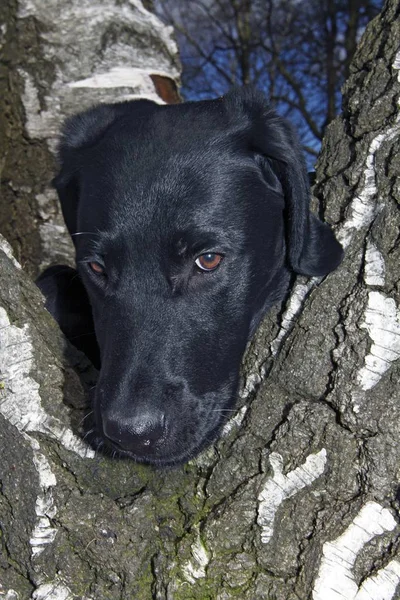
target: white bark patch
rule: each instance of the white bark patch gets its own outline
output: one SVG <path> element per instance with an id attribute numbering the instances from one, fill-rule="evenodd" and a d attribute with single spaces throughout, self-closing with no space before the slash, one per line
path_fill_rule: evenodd
<path id="1" fill-rule="evenodd" d="M 368 302 L 365 314 L 365 321 L 359 326 L 366 329 L 373 342 L 369 353 L 365 358 L 365 366 L 361 368 L 358 374 L 358 383 L 362 390 L 366 391 L 373 388 L 380 380 L 383 375 L 390 367 L 392 362 L 400 358 L 400 313 L 393 299 L 386 297 L 383 293 L 375 291 L 370 291 L 368 297 Z"/>
<path id="2" fill-rule="evenodd" d="M 162 24 L 158 17 L 144 8 L 143 4 L 141 0 L 129 0 L 131 5 L 135 7 L 141 14 L 142 19 L 146 19 L 146 20 L 153 29 L 158 30 L 158 34 L 162 40 L 168 48 L 171 55 L 178 54 L 179 50 L 174 38 L 174 30 L 172 26 L 167 26 Z"/>
<path id="3" fill-rule="evenodd" d="M 364 280 L 367 285 L 372 286 L 384 286 L 385 282 L 385 264 L 383 256 L 373 242 L 368 240 L 365 256 L 365 261 Z"/>
<path id="4" fill-rule="evenodd" d="M 12 261 L 15 267 L 20 270 L 21 266 L 14 256 L 13 251 L 11 246 L 8 242 L 4 237 L 0 235 L 0 250 L 4 252 L 8 258 Z"/>
<path id="5" fill-rule="evenodd" d="M 39 442 L 28 433 L 33 432 L 42 432 L 58 440 L 67 448 L 83 457 L 94 457 L 94 451 L 88 447 L 67 428 L 61 425 L 59 421 L 45 412 L 42 406 L 37 382 L 29 375 L 33 365 L 33 351 L 28 324 L 21 328 L 11 325 L 5 310 L 0 306 L 0 380 L 2 384 L 2 389 L 0 395 L 0 412 L 11 424 L 15 426 L 32 447 L 34 465 L 39 477 L 39 483 L 41 490 L 37 498 L 35 508 L 38 519 L 30 539 L 33 557 L 39 555 L 48 544 L 54 541 L 57 531 L 50 523 L 56 514 L 56 510 L 51 489 L 56 485 L 56 479 L 46 458 L 40 450 Z"/>
<path id="6" fill-rule="evenodd" d="M 51 257 L 51 263 L 68 263 L 75 268 L 75 251 L 70 236 L 68 235 L 66 227 L 61 219 L 53 220 L 49 219 L 47 222 L 40 224 L 39 231 L 42 243 L 42 253 L 43 259 L 40 264 L 40 270 L 42 270 L 49 266 L 49 257 Z"/>
<path id="7" fill-rule="evenodd" d="M 246 399 L 256 388 L 261 382 L 262 380 L 262 376 L 258 373 L 252 373 L 247 376 L 245 384 L 243 390 L 241 390 L 240 395 L 242 398 Z"/>
<path id="8" fill-rule="evenodd" d="M 261 541 L 265 544 L 271 540 L 273 533 L 275 516 L 279 507 L 283 501 L 291 497 L 304 488 L 310 485 L 319 477 L 323 474 L 327 460 L 326 450 L 323 449 L 319 452 L 308 456 L 304 464 L 298 467 L 286 475 L 283 474 L 283 459 L 281 455 L 277 453 L 271 453 L 269 459 L 274 472 L 273 477 L 268 479 L 258 497 L 259 505 L 258 512 L 257 523 L 261 528 Z"/>
<path id="9" fill-rule="evenodd" d="M 391 600 L 394 596 L 398 585 L 400 581 L 400 563 L 394 559 L 385 567 L 378 571 L 377 575 L 368 578 L 363 584 L 356 596 L 356 600 Z"/>
<path id="10" fill-rule="evenodd" d="M 326 542 L 323 547 L 323 555 L 320 567 L 313 591 L 313 600 L 392 600 L 400 578 L 400 563 L 392 561 L 376 575 L 365 580 L 360 588 L 356 584 L 352 570 L 359 554 L 366 544 L 375 537 L 395 528 L 397 523 L 389 510 L 384 508 L 375 502 L 368 502 L 360 511 L 348 528 L 342 535 L 332 542 Z"/>
<path id="11" fill-rule="evenodd" d="M 11 589 L 9 589 L 6 593 L 0 581 L 0 597 L 5 600 L 20 600 L 20 596 L 19 595 L 15 590 Z"/>
<path id="12" fill-rule="evenodd" d="M 354 198 L 351 203 L 347 212 L 348 216 L 342 227 L 338 230 L 337 235 L 338 239 L 344 248 L 348 247 L 355 232 L 370 225 L 383 206 L 377 198 L 377 188 L 375 162 L 377 153 L 383 142 L 389 141 L 397 136 L 400 130 L 400 123 L 398 118 L 396 124 L 374 138 L 371 142 L 366 160 L 364 174 L 364 187 Z"/>
<path id="13" fill-rule="evenodd" d="M 93 458 L 95 453 L 92 449 L 76 436 L 56 418 L 47 414 L 41 405 L 41 400 L 39 392 L 39 384 L 29 375 L 33 365 L 33 349 L 27 323 L 22 329 L 11 325 L 5 310 L 0 307 L 0 378 L 3 383 L 4 389 L 0 398 L 0 413 L 21 432 L 41 432 L 60 442 L 69 450 L 84 458 Z"/>
<path id="14" fill-rule="evenodd" d="M 33 16 L 46 23 L 53 22 L 53 30 L 45 33 L 45 40 L 55 41 L 59 32 L 63 33 L 67 41 L 75 40 L 76 45 L 86 44 L 93 29 L 97 24 L 108 23 L 114 21 L 128 24 L 141 26 L 143 30 L 153 33 L 166 48 L 171 55 L 178 55 L 178 48 L 173 36 L 173 28 L 162 23 L 159 18 L 145 8 L 140 0 L 130 0 L 125 4 L 120 4 L 106 0 L 96 2 L 92 0 L 71 0 L 67 2 L 63 0 L 54 0 L 50 3 L 39 0 L 19 0 L 19 7 L 18 18 L 24 18 Z M 86 32 L 86 38 L 83 38 L 76 33 Z M 74 56 L 73 48 L 65 49 Z M 165 62 L 165 57 L 161 56 L 159 62 Z"/>
<path id="15" fill-rule="evenodd" d="M 56 191 L 52 188 L 46 187 L 43 192 L 35 196 L 38 208 L 38 212 L 42 220 L 39 229 L 42 245 L 42 259 L 40 265 L 40 271 L 49 266 L 49 258 L 53 264 L 60 263 L 66 263 L 75 266 L 75 249 L 66 228 L 58 201 Z"/>
<path id="16" fill-rule="evenodd" d="M 270 345 L 273 357 L 277 354 L 284 338 L 291 330 L 297 317 L 299 316 L 307 296 L 310 291 L 322 278 L 312 278 L 305 284 L 296 284 L 292 291 L 285 310 L 283 314 L 281 325 L 277 335 Z"/>
<path id="17" fill-rule="evenodd" d="M 7 31 L 7 25 L 6 23 L 2 23 L 0 26 L 0 49 L 1 49 L 5 41 L 5 39 Z"/>
<path id="18" fill-rule="evenodd" d="M 398 76 L 398 80 L 400 83 L 400 51 L 399 51 L 396 56 L 394 61 L 393 66 L 394 69 L 399 71 Z M 399 102 L 400 104 L 400 100 L 399 98 Z"/>
<path id="19" fill-rule="evenodd" d="M 146 97 L 163 104 L 157 93 L 149 74 L 162 75 L 175 81 L 179 79 L 178 65 L 173 63 L 178 53 L 177 45 L 172 36 L 172 27 L 164 25 L 157 17 L 145 9 L 139 0 L 131 0 L 125 3 L 117 3 L 113 0 L 103 0 L 97 3 L 90 0 L 54 0 L 48 3 L 41 0 L 19 0 L 19 19 L 34 16 L 43 26 L 40 31 L 43 54 L 46 60 L 56 66 L 53 80 L 46 88 L 46 96 L 40 96 L 38 86 L 33 76 L 22 70 L 18 71 L 24 81 L 24 92 L 22 96 L 26 117 L 26 128 L 30 137 L 47 140 L 51 152 L 55 151 L 55 143 L 62 121 L 68 115 L 101 102 L 117 102 L 130 97 Z M 111 26 L 117 29 L 130 30 L 134 43 L 129 42 L 126 34 L 114 38 L 108 35 Z M 124 88 L 123 92 L 117 95 L 116 88 Z"/>
<path id="20" fill-rule="evenodd" d="M 32 547 L 32 555 L 36 556 L 40 554 L 48 544 L 54 541 L 57 531 L 51 524 L 51 519 L 54 518 L 57 512 L 52 493 L 52 489 L 56 484 L 56 479 L 46 458 L 40 451 L 39 443 L 33 438 L 23 432 L 23 435 L 30 443 L 33 450 L 33 461 L 37 472 L 39 476 L 39 482 L 42 489 L 42 493 L 38 497 L 36 501 L 35 510 L 38 517 L 38 520 L 30 538 L 30 543 Z"/>
<path id="21" fill-rule="evenodd" d="M 24 82 L 24 90 L 22 94 L 22 101 L 24 106 L 26 119 L 25 123 L 25 127 L 29 136 L 36 139 L 47 139 L 49 136 L 55 138 L 58 132 L 58 124 L 57 113 L 60 105 L 54 106 L 49 110 L 44 110 L 41 106 L 39 99 L 39 95 L 33 79 L 27 72 L 22 69 L 17 70 Z M 51 98 L 46 96 L 46 100 L 51 107 Z"/>
<path id="22" fill-rule="evenodd" d="M 154 84 L 150 76 L 156 74 L 165 77 L 169 77 L 169 73 L 157 72 L 153 70 L 129 67 L 114 67 L 107 72 L 96 74 L 93 76 L 82 80 L 69 83 L 68 86 L 72 88 L 117 88 L 119 87 L 137 89 L 139 97 L 150 99 L 158 103 L 163 104 L 164 102 L 157 94 L 155 90 Z M 123 95 L 119 100 L 126 99 Z"/>
<path id="23" fill-rule="evenodd" d="M 72 600 L 73 595 L 70 589 L 61 583 L 54 582 L 40 585 L 33 593 L 31 597 L 34 600 Z"/>
<path id="24" fill-rule="evenodd" d="M 199 533 L 196 540 L 191 547 L 191 552 L 193 559 L 192 561 L 188 561 L 183 567 L 183 573 L 184 577 L 189 583 L 194 584 L 197 579 L 206 577 L 206 568 L 209 562 L 210 558 L 204 545 L 201 540 Z"/>
<path id="25" fill-rule="evenodd" d="M 247 407 L 243 406 L 236 414 L 236 415 L 229 420 L 224 426 L 221 433 L 221 437 L 227 436 L 234 428 L 239 428 L 241 425 L 247 411 Z"/>

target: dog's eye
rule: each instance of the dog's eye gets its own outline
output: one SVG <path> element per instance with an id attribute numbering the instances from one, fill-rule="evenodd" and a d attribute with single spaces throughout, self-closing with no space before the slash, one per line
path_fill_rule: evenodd
<path id="1" fill-rule="evenodd" d="M 105 274 L 105 270 L 103 266 L 97 262 L 89 262 L 89 265 L 91 269 L 95 274 L 99 275 L 103 275 Z"/>
<path id="2" fill-rule="evenodd" d="M 201 255 L 196 259 L 195 264 L 203 271 L 212 271 L 216 269 L 220 264 L 223 258 L 223 256 L 219 254 L 215 253 L 208 253 Z"/>

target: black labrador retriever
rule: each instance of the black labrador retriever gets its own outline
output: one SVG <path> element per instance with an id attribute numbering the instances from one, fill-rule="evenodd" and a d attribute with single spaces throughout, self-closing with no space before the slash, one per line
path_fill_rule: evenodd
<path id="1" fill-rule="evenodd" d="M 51 267 L 37 282 L 47 296 L 47 306 L 69 338 L 101 366 L 94 402 L 97 441 L 102 440 L 109 448 L 138 461 L 167 466 L 187 461 L 215 439 L 237 394 L 240 364 L 246 346 L 267 309 L 285 296 L 293 273 L 322 277 L 337 267 L 342 258 L 342 249 L 329 227 L 310 213 L 308 178 L 299 142 L 290 124 L 265 104 L 265 97 L 253 89 L 236 89 L 215 100 L 161 106 L 146 99 L 98 106 L 69 119 L 64 127 L 60 148 L 61 170 L 55 181 L 66 223 L 76 248 L 78 274 L 68 267 Z M 90 339 L 93 323 L 97 341 Z"/>

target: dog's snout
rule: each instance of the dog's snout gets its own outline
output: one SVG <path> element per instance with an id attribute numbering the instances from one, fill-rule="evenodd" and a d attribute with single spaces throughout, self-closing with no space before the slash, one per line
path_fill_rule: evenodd
<path id="1" fill-rule="evenodd" d="M 143 412 L 131 415 L 120 415 L 116 414 L 108 415 L 103 415 L 103 428 L 105 436 L 115 445 L 121 449 L 139 455 L 151 453 L 154 447 L 161 441 L 164 436 L 166 427 L 165 426 L 166 422 L 165 413 L 156 410 L 149 412 Z"/>

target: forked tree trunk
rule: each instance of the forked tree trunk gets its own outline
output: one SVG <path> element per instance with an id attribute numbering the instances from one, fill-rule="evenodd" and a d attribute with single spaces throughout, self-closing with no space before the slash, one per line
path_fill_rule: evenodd
<path id="1" fill-rule="evenodd" d="M 244 387 L 236 414 L 217 445 L 186 466 L 162 472 L 124 460 L 112 460 L 93 453 L 78 436 L 79 422 L 84 414 L 84 388 L 91 385 L 93 374 L 66 346 L 54 323 L 42 307 L 39 293 L 10 257 L 5 241 L 0 256 L 0 426 L 1 448 L 0 526 L 1 530 L 0 599 L 173 600 L 261 600 L 388 600 L 400 598 L 400 528 L 399 524 L 400 426 L 399 367 L 400 346 L 399 297 L 400 248 L 398 118 L 400 47 L 400 4 L 389 0 L 380 16 L 369 25 L 358 48 L 344 92 L 343 114 L 328 127 L 317 171 L 316 205 L 334 225 L 347 250 L 342 266 L 322 282 L 299 279 L 283 311 L 275 310 L 266 318 L 249 349 L 243 364 Z M 49 179 L 49 163 L 41 160 L 47 141 L 38 142 L 36 171 L 31 157 L 28 171 L 42 184 Z M 15 173 L 22 173 L 23 151 L 17 152 L 19 138 L 15 133 L 6 160 L 10 174 L 15 159 Z M 30 19 L 37 40 L 50 35 L 47 29 L 35 28 Z M 24 137 L 29 148 L 32 131 L 28 116 Z M 41 103 L 47 93 L 47 85 L 37 88 Z M 53 81 L 62 76 L 53 58 Z M 17 95 L 20 83 L 9 91 Z M 137 1 L 119 6 L 137 6 Z"/>

